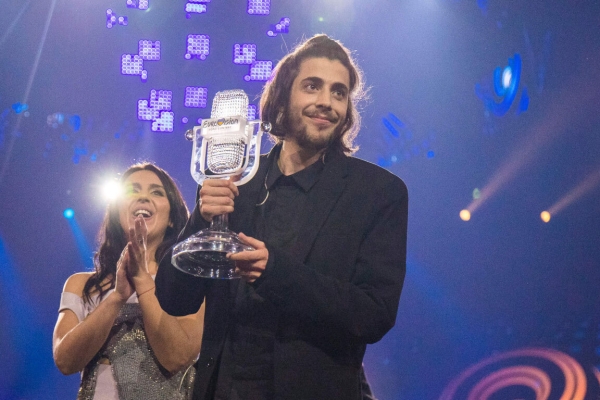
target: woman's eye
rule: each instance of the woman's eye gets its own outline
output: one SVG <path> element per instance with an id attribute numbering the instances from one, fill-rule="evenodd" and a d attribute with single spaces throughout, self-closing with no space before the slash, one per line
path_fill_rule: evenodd
<path id="1" fill-rule="evenodd" d="M 158 196 L 163 196 L 164 198 L 165 194 L 165 193 L 159 190 L 156 190 L 151 193 Z"/>

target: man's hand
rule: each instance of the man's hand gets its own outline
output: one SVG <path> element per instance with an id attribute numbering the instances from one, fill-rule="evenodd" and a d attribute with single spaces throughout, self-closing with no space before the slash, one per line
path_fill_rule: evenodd
<path id="1" fill-rule="evenodd" d="M 217 179 L 206 179 L 203 183 L 202 187 L 200 190 L 200 211 L 201 215 L 207 222 L 211 222 L 213 217 L 217 215 L 233 213 L 234 209 L 234 198 L 239 195 L 238 187 L 234 185 L 233 180 Z"/>
<path id="2" fill-rule="evenodd" d="M 241 233 L 240 232 L 239 237 L 244 244 L 251 246 L 256 249 L 252 251 L 244 251 L 237 253 L 230 253 L 227 255 L 230 260 L 235 261 L 236 270 L 246 282 L 252 283 L 261 276 L 265 269 L 268 261 L 269 254 L 264 242 L 258 240 Z"/>

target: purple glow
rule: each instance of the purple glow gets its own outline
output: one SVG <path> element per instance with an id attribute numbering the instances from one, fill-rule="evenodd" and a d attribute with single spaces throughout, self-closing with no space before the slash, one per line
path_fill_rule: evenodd
<path id="1" fill-rule="evenodd" d="M 171 110 L 172 96 L 172 91 L 166 90 L 158 90 L 152 89 L 150 92 L 150 100 L 142 99 L 138 100 L 138 120 L 152 121 L 152 131 L 157 132 L 173 132 L 173 127 L 174 113 L 169 110 Z"/>
<path id="2" fill-rule="evenodd" d="M 244 81 L 267 81 L 271 75 L 272 71 L 272 61 L 255 61 L 250 67 L 250 73 L 244 77 Z"/>
<path id="3" fill-rule="evenodd" d="M 160 60 L 160 41 L 156 41 L 154 42 L 150 40 L 140 40 L 138 43 L 138 54 L 142 59 L 152 61 L 156 61 Z"/>
<path id="4" fill-rule="evenodd" d="M 249 43 L 247 44 L 234 44 L 234 53 L 233 60 L 234 64 L 242 64 L 251 65 L 256 59 L 256 44 Z"/>
<path id="5" fill-rule="evenodd" d="M 209 35 L 188 35 L 187 40 L 187 51 L 184 57 L 189 60 L 193 57 L 203 60 L 209 55 L 209 46 L 210 42 Z"/>
<path id="6" fill-rule="evenodd" d="M 192 108 L 206 108 L 207 104 L 207 96 L 208 90 L 204 87 L 194 87 L 188 86 L 185 90 L 185 95 L 184 106 Z"/>
<path id="7" fill-rule="evenodd" d="M 290 18 L 284 17 L 279 22 L 279 23 L 272 25 L 270 25 L 270 29 L 267 31 L 267 35 L 271 37 L 274 37 L 281 33 L 282 34 L 289 33 Z"/>
<path id="8" fill-rule="evenodd" d="M 270 12 L 270 0 L 248 0 L 247 13 L 251 15 L 268 15 Z"/>
<path id="9" fill-rule="evenodd" d="M 106 14 L 106 25 L 109 29 L 118 24 L 119 25 L 126 26 L 128 23 L 128 18 L 125 16 L 117 17 L 117 16 L 113 11 L 112 9 L 107 9 Z"/>
<path id="10" fill-rule="evenodd" d="M 149 1 L 147 0 L 126 0 L 126 4 L 128 8 L 134 8 L 142 10 L 147 10 L 149 6 Z"/>

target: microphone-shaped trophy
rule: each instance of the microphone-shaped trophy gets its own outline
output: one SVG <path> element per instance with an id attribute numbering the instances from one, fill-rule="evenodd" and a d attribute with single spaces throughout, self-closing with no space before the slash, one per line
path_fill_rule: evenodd
<path id="1" fill-rule="evenodd" d="M 228 179 L 232 176 L 241 175 L 236 185 L 244 184 L 252 178 L 258 169 L 262 133 L 270 131 L 270 123 L 260 124 L 261 120 L 247 121 L 248 109 L 248 98 L 243 90 L 229 90 L 216 93 L 213 100 L 211 118 L 203 120 L 201 125 L 186 133 L 186 137 L 193 142 L 191 173 L 197 183 L 202 184 L 205 179 Z M 234 263 L 226 258 L 226 254 L 255 249 L 242 243 L 237 235 L 228 229 L 228 215 L 224 214 L 214 217 L 209 228 L 200 231 L 174 246 L 171 261 L 173 265 L 182 271 L 194 276 L 219 279 L 230 279 L 240 277 L 236 274 Z"/>

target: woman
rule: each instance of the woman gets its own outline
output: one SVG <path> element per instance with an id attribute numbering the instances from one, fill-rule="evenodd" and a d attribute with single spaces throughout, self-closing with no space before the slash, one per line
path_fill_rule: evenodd
<path id="1" fill-rule="evenodd" d="M 95 272 L 73 274 L 65 283 L 53 338 L 53 353 L 55 362 L 61 372 L 68 375 L 82 370 L 82 379 L 78 399 L 191 399 L 194 370 L 191 366 L 199 354 L 202 338 L 204 311 L 203 307 L 196 314 L 183 317 L 172 317 L 162 310 L 154 294 L 154 279 L 160 259 L 175 242 L 188 217 L 188 210 L 176 185 L 165 171 L 150 163 L 132 165 L 121 177 L 124 194 L 109 205 L 99 235 L 100 246 L 94 258 Z"/>

